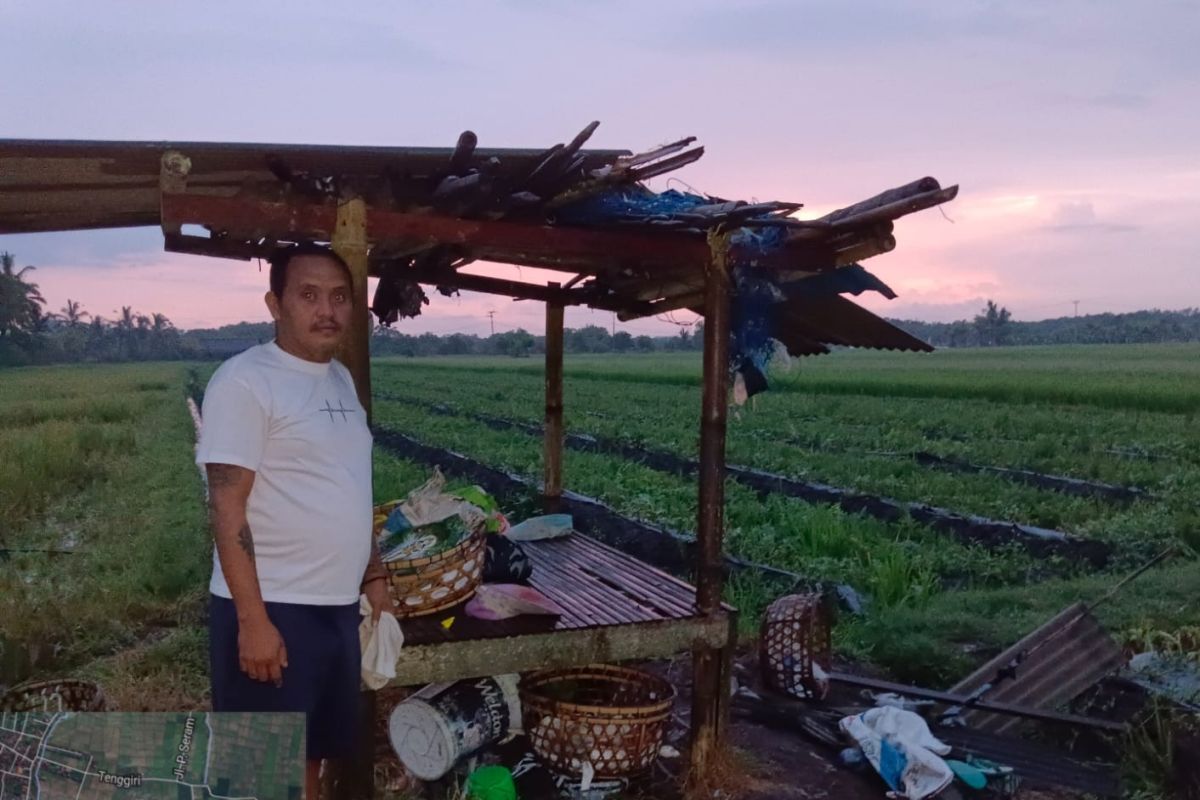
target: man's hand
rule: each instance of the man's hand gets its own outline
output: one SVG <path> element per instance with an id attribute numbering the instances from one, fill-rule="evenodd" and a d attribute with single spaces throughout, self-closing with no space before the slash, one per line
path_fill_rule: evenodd
<path id="1" fill-rule="evenodd" d="M 282 670 L 288 666 L 286 647 L 278 630 L 267 618 L 258 622 L 239 624 L 238 640 L 240 669 L 254 680 L 274 683 L 277 687 L 282 686 Z"/>
<path id="2" fill-rule="evenodd" d="M 392 612 L 394 607 L 389 587 L 389 580 L 385 577 L 372 579 L 363 585 L 362 591 L 366 596 L 372 608 L 372 621 L 377 623 L 383 611 Z"/>

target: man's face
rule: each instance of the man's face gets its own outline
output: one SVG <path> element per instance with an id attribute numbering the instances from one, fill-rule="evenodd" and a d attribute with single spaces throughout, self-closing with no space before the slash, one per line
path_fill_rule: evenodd
<path id="1" fill-rule="evenodd" d="M 331 258 L 320 255 L 301 255 L 293 258 L 289 265 L 282 297 L 277 299 L 271 291 L 267 293 L 267 304 L 278 326 L 277 336 L 294 349 L 320 360 L 328 360 L 340 344 L 351 322 L 352 310 L 352 297 L 349 279 L 342 268 Z"/>

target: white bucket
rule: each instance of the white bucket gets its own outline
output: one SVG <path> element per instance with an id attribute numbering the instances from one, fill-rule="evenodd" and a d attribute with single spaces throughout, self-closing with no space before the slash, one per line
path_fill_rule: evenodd
<path id="1" fill-rule="evenodd" d="M 389 718 L 389 739 L 400 760 L 411 774 L 422 780 L 436 780 L 446 774 L 459 760 L 521 728 L 521 716 L 517 674 L 465 680 L 454 683 L 429 684 L 396 706 Z"/>

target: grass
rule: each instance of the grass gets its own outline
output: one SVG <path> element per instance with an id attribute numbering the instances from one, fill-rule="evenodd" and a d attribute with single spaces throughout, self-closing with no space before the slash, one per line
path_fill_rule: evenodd
<path id="1" fill-rule="evenodd" d="M 792 373 L 774 373 L 773 391 L 788 393 L 993 400 L 998 402 L 1063 404 L 1195 414 L 1200 408 L 1200 344 L 1158 345 L 1089 345 L 945 350 L 930 354 L 853 351 L 837 352 L 833 358 L 803 359 Z M 648 355 L 570 355 L 563 371 L 568 379 L 633 382 L 699 387 L 701 370 L 698 353 L 663 353 Z M 380 363 L 411 364 L 458 373 L 538 373 L 542 367 L 537 359 L 501 359 L 478 357 L 442 357 L 417 359 L 385 358 Z"/>
<path id="2" fill-rule="evenodd" d="M 0 394 L 5 412 L 0 418 L 0 522 L 7 559 L 0 564 L 0 613 L 9 669 L 0 682 L 12 682 L 34 668 L 39 675 L 70 673 L 103 676 L 105 689 L 119 707 L 141 707 L 149 696 L 146 685 L 177 684 L 170 696 L 202 704 L 207 685 L 206 666 L 193 650 L 202 628 L 202 604 L 208 573 L 208 538 L 200 478 L 192 462 L 193 427 L 184 403 L 185 366 L 152 364 L 135 366 L 38 368 L 6 371 Z M 155 667 L 155 653 L 192 642 L 192 657 L 171 658 Z"/>

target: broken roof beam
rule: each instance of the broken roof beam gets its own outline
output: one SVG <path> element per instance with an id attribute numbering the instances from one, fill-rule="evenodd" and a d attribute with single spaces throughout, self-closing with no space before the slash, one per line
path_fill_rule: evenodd
<path id="1" fill-rule="evenodd" d="M 707 243 L 701 237 L 632 231 L 606 231 L 511 221 L 469 220 L 438 215 L 388 211 L 372 208 L 368 210 L 368 236 L 371 243 L 419 247 L 440 244 L 460 245 L 476 259 L 569 271 L 595 273 L 608 266 L 629 262 L 648 261 L 669 266 L 698 267 L 708 255 Z M 188 194 L 164 195 L 162 205 L 164 224 L 202 225 L 216 232 L 226 232 L 229 237 L 255 240 L 260 238 L 330 240 L 337 211 L 333 204 L 289 203 Z"/>
<path id="2" fill-rule="evenodd" d="M 629 307 L 638 308 L 644 305 L 634 301 L 610 298 L 582 289 L 571 290 L 538 284 L 464 272 L 448 267 L 431 267 L 413 266 L 396 270 L 394 274 L 402 278 L 423 284 L 504 296 L 517 299 L 560 303 L 564 305 L 589 305 L 599 309 L 616 311 Z"/>
<path id="3" fill-rule="evenodd" d="M 937 180 L 931 177 L 926 177 L 902 186 L 887 190 L 871 198 L 833 212 L 823 217 L 819 221 L 828 223 L 835 228 L 846 228 L 893 220 L 905 215 L 936 206 L 954 199 L 958 191 L 957 185 L 942 189 Z"/>

